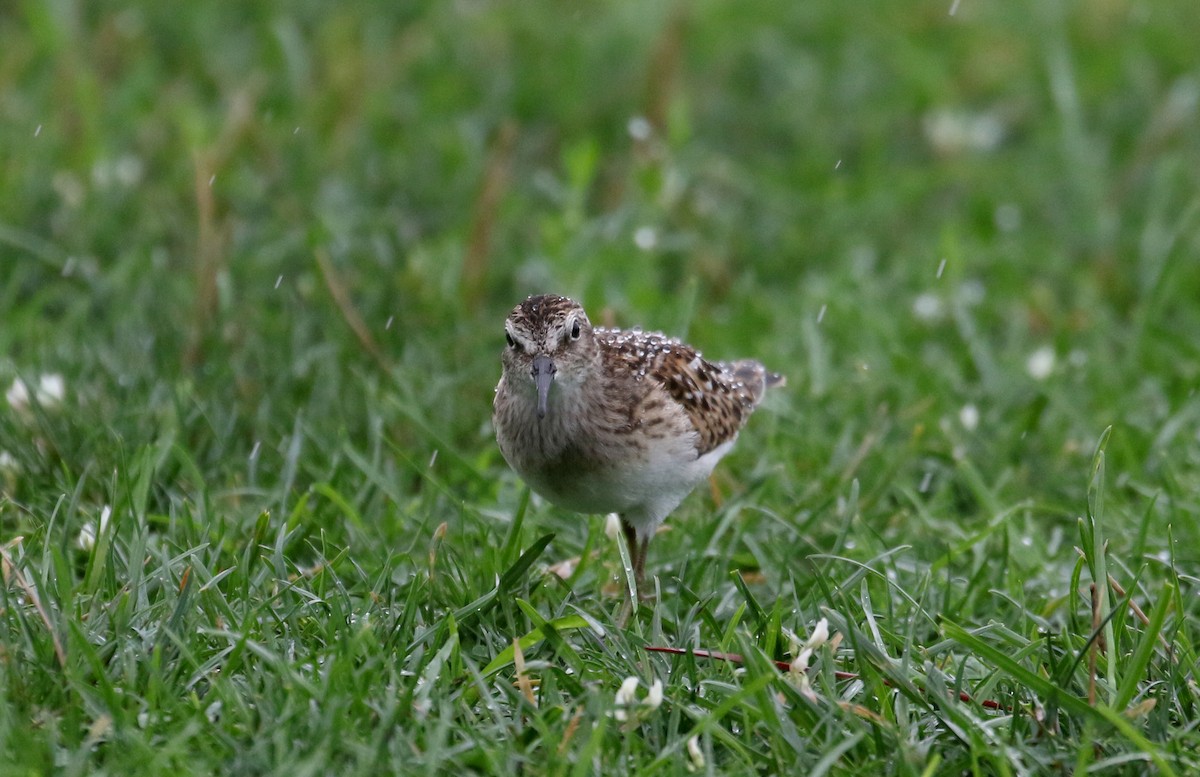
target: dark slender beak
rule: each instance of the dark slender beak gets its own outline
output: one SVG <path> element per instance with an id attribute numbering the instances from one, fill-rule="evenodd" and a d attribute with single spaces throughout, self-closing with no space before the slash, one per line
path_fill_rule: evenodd
<path id="1" fill-rule="evenodd" d="M 535 383 L 538 395 L 537 414 L 539 419 L 544 418 L 547 412 L 548 398 L 550 387 L 556 372 L 556 368 L 549 356 L 543 355 L 534 356 L 532 364 L 531 375 Z"/>

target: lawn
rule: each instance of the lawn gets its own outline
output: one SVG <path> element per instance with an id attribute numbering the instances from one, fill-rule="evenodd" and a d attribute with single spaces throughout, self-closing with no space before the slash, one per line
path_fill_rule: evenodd
<path id="1" fill-rule="evenodd" d="M 1195 0 L 948 0 L 669 2 L 134 3 L 21 0 L 0 11 L 0 744 L 0 774 L 1193 774 L 1200 766 L 1200 79 Z M 685 500 L 650 547 L 651 599 L 622 624 L 622 560 L 603 516 L 573 516 L 531 494 L 500 457 L 489 422 L 507 311 L 527 294 L 550 291 L 579 298 L 595 321 L 680 335 L 714 358 L 755 357 L 785 375 L 706 486 Z"/>

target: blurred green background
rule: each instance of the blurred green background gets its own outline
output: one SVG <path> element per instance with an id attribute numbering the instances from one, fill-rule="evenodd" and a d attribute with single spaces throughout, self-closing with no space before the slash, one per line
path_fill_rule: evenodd
<path id="1" fill-rule="evenodd" d="M 714 358 L 753 356 L 788 376 L 789 387 L 758 413 L 714 485 L 745 508 L 728 543 L 732 511 L 714 526 L 709 496 L 691 498 L 650 553 L 654 573 L 729 593 L 729 566 L 761 571 L 765 597 L 805 595 L 801 557 L 826 551 L 863 559 L 905 544 L 919 564 L 946 563 L 945 598 L 965 622 L 1006 617 L 981 592 L 993 587 L 1053 605 L 1070 581 L 1076 518 L 1087 510 L 1094 449 L 1105 427 L 1115 427 L 1107 451 L 1109 535 L 1132 569 L 1155 557 L 1196 573 L 1200 482 L 1200 73 L 1194 0 L 879 0 L 875 2 L 289 2 L 130 3 L 23 0 L 0 9 L 0 388 L 60 374 L 64 397 L 0 405 L 0 542 L 19 535 L 49 564 L 99 597 L 103 579 L 72 545 L 81 527 L 112 505 L 115 538 L 148 537 L 168 556 L 200 547 L 217 570 L 285 526 L 278 548 L 299 566 L 334 555 L 378 592 L 431 566 L 433 536 L 459 588 L 434 591 L 426 615 L 469 601 L 504 569 L 494 554 L 521 502 L 521 486 L 496 451 L 488 418 L 506 312 L 527 293 L 560 292 L 581 299 L 595 321 L 682 335 Z M 558 530 L 554 560 L 588 549 L 596 526 L 535 502 L 533 527 Z M 506 642 L 499 634 L 479 638 L 476 661 Z M 606 580 L 599 572 L 576 585 L 585 600 Z M 75 709 L 64 742 L 85 742 Z"/>
<path id="2" fill-rule="evenodd" d="M 503 315 L 523 295 L 546 290 L 577 295 L 601 321 L 666 329 L 718 356 L 754 354 L 789 375 L 797 446 L 785 452 L 804 468 L 823 467 L 837 434 L 860 436 L 885 413 L 901 440 L 922 423 L 937 455 L 952 450 L 936 423 L 973 403 L 983 423 L 970 442 L 986 465 L 1023 471 L 1036 497 L 1080 493 L 1079 460 L 1109 423 L 1126 427 L 1113 441 L 1133 477 L 1161 463 L 1160 426 L 1185 406 L 1200 373 L 1200 274 L 1197 270 L 1198 79 L 1190 2 L 964 2 L 792 3 L 380 3 L 337 8 L 324 3 L 209 3 L 183 10 L 155 4 L 24 2 L 0 15 L 0 270 L 4 374 L 65 373 L 76 406 L 70 415 L 65 472 L 111 471 L 112 440 L 144 441 L 182 401 L 208 421 L 181 421 L 191 449 L 225 478 L 240 478 L 249 448 L 290 432 L 298 413 L 315 436 L 362 433 L 375 392 L 398 393 L 451 443 L 494 464 L 486 427 Z M 1040 347 L 1054 351 L 1054 383 L 1041 388 L 1024 373 L 1025 360 Z M 351 307 L 392 371 L 384 376 L 346 322 Z"/>

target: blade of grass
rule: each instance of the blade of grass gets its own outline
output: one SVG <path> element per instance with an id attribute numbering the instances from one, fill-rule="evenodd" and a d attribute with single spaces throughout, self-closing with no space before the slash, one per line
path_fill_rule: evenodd
<path id="1" fill-rule="evenodd" d="M 577 613 L 548 620 L 542 620 L 542 626 L 536 627 L 517 640 L 522 651 L 529 650 L 547 638 L 547 630 L 552 628 L 555 632 L 560 633 L 583 629 L 594 629 L 593 625 Z M 512 664 L 514 660 L 515 652 L 511 644 L 495 656 L 481 671 L 482 676 L 487 677 Z M 601 631 L 597 636 L 604 636 Z"/>
<path id="2" fill-rule="evenodd" d="M 1161 633 L 1164 622 L 1173 602 L 1174 585 L 1165 582 L 1149 616 L 1149 621 L 1142 631 L 1141 638 L 1132 656 L 1126 665 L 1123 685 L 1119 688 L 1114 701 L 1114 709 L 1124 710 L 1136 694 L 1140 679 L 1145 676 L 1156 644 Z"/>
<path id="3" fill-rule="evenodd" d="M 1106 448 L 1112 432 L 1112 425 L 1103 431 L 1097 444 L 1092 463 L 1091 474 L 1088 485 L 1088 513 L 1083 522 L 1087 529 L 1084 549 L 1088 556 L 1089 564 L 1098 597 L 1097 608 L 1105 622 L 1104 626 L 1105 668 L 1106 679 L 1109 691 L 1109 705 L 1113 705 L 1119 684 L 1118 663 L 1114 658 L 1120 653 L 1111 619 L 1106 617 L 1111 606 L 1106 554 L 1107 546 L 1103 528 L 1105 493 Z"/>
<path id="4" fill-rule="evenodd" d="M 987 661 L 1001 669 L 1045 700 L 1052 700 L 1069 713 L 1083 718 L 1107 722 L 1152 759 L 1162 774 L 1171 775 L 1177 774 L 1156 746 L 1134 728 L 1123 716 L 1106 705 L 1089 706 L 1085 701 L 1052 684 L 1048 679 L 1022 666 L 1005 653 L 953 622 L 943 620 L 942 627 L 945 635 L 973 653 L 979 658 Z"/>

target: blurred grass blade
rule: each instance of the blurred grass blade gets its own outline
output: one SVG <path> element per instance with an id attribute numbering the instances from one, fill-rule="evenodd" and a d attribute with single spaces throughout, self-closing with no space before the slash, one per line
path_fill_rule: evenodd
<path id="1" fill-rule="evenodd" d="M 1173 603 L 1175 586 L 1168 583 L 1164 583 L 1146 624 L 1142 631 L 1141 638 L 1132 656 L 1125 666 L 1123 682 L 1116 695 L 1114 709 L 1124 711 L 1136 694 L 1140 680 L 1146 676 L 1155 645 L 1159 641 L 1164 623 Z"/>
<path id="2" fill-rule="evenodd" d="M 509 526 L 501 554 L 501 563 L 508 565 L 513 564 L 517 556 L 520 540 L 521 531 L 531 498 L 531 490 L 527 486 L 522 491 L 513 519 Z"/>
<path id="3" fill-rule="evenodd" d="M 1042 676 L 1027 669 L 1013 659 L 1010 655 L 951 621 L 943 620 L 942 629 L 946 637 L 954 641 L 1006 672 L 1016 680 L 1047 701 L 1053 701 L 1065 708 L 1072 714 L 1087 716 L 1093 716 L 1093 709 L 1083 700 L 1058 687 Z"/>
<path id="4" fill-rule="evenodd" d="M 542 554 L 555 537 L 555 533 L 547 533 L 537 540 L 502 574 L 499 586 L 501 592 L 506 592 L 515 588 L 528 570 Z"/>
<path id="5" fill-rule="evenodd" d="M 588 621 L 578 614 L 571 614 L 543 622 L 558 633 L 587 628 L 592 628 Z M 485 678 L 513 663 L 515 651 L 511 644 L 498 654 L 480 671 Z M 532 630 L 517 640 L 522 651 L 528 650 L 540 643 L 546 637 L 543 629 L 539 627 Z"/>
<path id="6" fill-rule="evenodd" d="M 1139 732 L 1119 713 L 1104 705 L 1093 707 L 1083 700 L 1054 685 L 1044 677 L 1023 667 L 1004 652 L 950 621 L 943 621 L 942 628 L 946 636 L 972 652 L 978 657 L 995 665 L 1048 702 L 1052 700 L 1069 713 L 1083 718 L 1106 722 L 1119 731 L 1139 749 L 1151 758 L 1162 774 L 1173 775 L 1177 774 L 1164 758 L 1158 747 Z"/>
<path id="7" fill-rule="evenodd" d="M 1111 425 L 1102 432 L 1094 453 L 1087 493 L 1088 513 L 1085 522 L 1087 529 L 1084 551 L 1088 559 L 1098 601 L 1096 607 L 1104 620 L 1105 670 L 1110 706 L 1114 705 L 1119 682 L 1118 662 L 1115 657 L 1120 654 L 1120 647 L 1116 640 L 1116 633 L 1109 615 L 1112 604 L 1107 565 L 1107 544 L 1103 524 L 1104 519 L 1106 458 L 1105 452 L 1113 429 Z"/>

